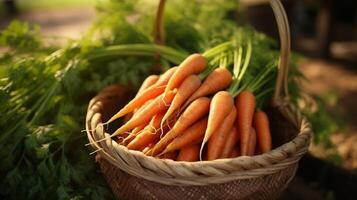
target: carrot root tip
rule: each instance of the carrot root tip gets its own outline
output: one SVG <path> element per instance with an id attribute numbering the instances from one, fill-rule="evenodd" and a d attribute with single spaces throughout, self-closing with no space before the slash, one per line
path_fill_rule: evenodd
<path id="1" fill-rule="evenodd" d="M 164 151 L 157 155 L 156 157 L 159 157 L 165 154 L 166 153 L 165 150 Z"/>
<path id="2" fill-rule="evenodd" d="M 200 161 L 203 161 L 202 156 L 204 145 L 204 143 L 202 143 L 202 146 L 201 144 L 199 155 Z"/>
<path id="3" fill-rule="evenodd" d="M 95 142 L 90 142 L 84 145 L 87 146 L 91 145 L 96 144 L 105 140 L 112 138 L 114 135 L 111 135 L 111 136 L 103 138 L 99 140 L 93 141 Z"/>
<path id="4" fill-rule="evenodd" d="M 165 107 L 169 107 L 170 105 L 170 103 L 168 103 L 164 100 L 166 99 L 162 99 L 162 101 Z"/>
<path id="5" fill-rule="evenodd" d="M 89 130 L 88 131 L 92 132 L 96 130 L 97 128 L 104 127 L 104 124 L 103 123 L 99 123 L 94 129 L 87 129 Z M 88 130 L 82 130 L 81 132 L 86 132 Z"/>
<path id="6" fill-rule="evenodd" d="M 160 124 L 160 133 L 161 131 L 160 136 L 160 140 L 163 136 L 164 132 L 163 125 L 163 120 Z"/>
<path id="7" fill-rule="evenodd" d="M 91 155 L 92 155 L 98 152 L 103 150 L 103 148 L 100 148 L 88 154 Z"/>

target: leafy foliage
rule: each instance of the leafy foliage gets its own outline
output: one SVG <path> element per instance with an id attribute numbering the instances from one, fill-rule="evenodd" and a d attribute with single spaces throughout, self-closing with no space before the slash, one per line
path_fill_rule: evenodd
<path id="1" fill-rule="evenodd" d="M 13 21 L 8 27 L 7 29 L 1 32 L 0 37 L 0 45 L 5 45 L 10 47 L 15 48 L 18 50 L 34 50 L 38 48 L 41 44 L 41 41 L 39 35 L 39 27 L 35 25 L 32 29 L 28 24 L 24 24 L 19 21 Z"/>
<path id="2" fill-rule="evenodd" d="M 2 79 L 0 87 L 0 100 L 5 106 L 0 107 L 0 127 L 1 131 L 0 144 L 3 148 L 0 152 L 1 159 L 0 172 L 3 178 L 0 183 L 1 191 L 0 195 L 7 199 L 64 199 L 86 197 L 98 197 L 105 199 L 111 196 L 107 189 L 103 180 L 96 173 L 97 169 L 92 158 L 88 154 L 88 150 L 84 147 L 85 135 L 81 133 L 83 117 L 84 104 L 78 104 L 73 96 L 79 88 L 65 85 L 79 82 L 74 75 L 80 72 L 80 64 L 83 68 L 85 64 L 74 60 L 78 53 L 78 48 L 72 47 L 59 50 L 47 56 L 48 51 L 42 51 L 43 47 L 37 46 L 40 51 L 31 52 L 26 50 L 34 44 L 40 45 L 41 41 L 36 37 L 23 32 L 29 25 L 15 22 L 1 36 L 4 43 L 12 48 L 9 54 L 24 56 L 20 59 L 14 57 L 6 72 L 6 78 Z M 7 40 L 10 31 L 16 36 L 14 40 Z M 24 40 L 26 44 L 16 42 Z M 7 64 L 10 62 L 2 62 L 1 64 Z M 30 34 L 35 32 L 28 30 Z"/>

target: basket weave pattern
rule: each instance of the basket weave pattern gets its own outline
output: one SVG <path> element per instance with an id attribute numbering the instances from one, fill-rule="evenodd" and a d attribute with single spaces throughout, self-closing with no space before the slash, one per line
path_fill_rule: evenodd
<path id="1" fill-rule="evenodd" d="M 276 190 L 276 187 L 285 186 L 290 181 L 291 175 L 295 173 L 296 165 L 293 165 L 271 175 L 252 179 L 237 180 L 226 183 L 209 185 L 210 186 L 176 186 L 164 185 L 133 176 L 128 174 L 98 155 L 97 160 L 105 177 L 117 199 L 148 199 L 152 200 L 157 199 L 176 199 L 180 200 L 189 199 L 241 199 L 268 200 L 277 198 L 281 192 Z"/>

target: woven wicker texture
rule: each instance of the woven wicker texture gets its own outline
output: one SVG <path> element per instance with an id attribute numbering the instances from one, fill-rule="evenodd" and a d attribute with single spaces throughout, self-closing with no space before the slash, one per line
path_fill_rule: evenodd
<path id="1" fill-rule="evenodd" d="M 107 161 L 106 159 L 102 158 L 98 155 L 97 158 L 104 175 L 117 199 L 148 199 L 153 200 L 160 199 L 181 200 L 192 199 L 196 200 L 203 199 L 218 199 L 222 200 L 227 199 L 236 199 L 269 200 L 277 198 L 280 194 L 282 190 L 294 173 L 296 169 L 295 165 L 286 168 L 274 174 L 253 179 L 238 180 L 221 184 L 215 184 L 207 186 L 172 186 L 161 184 L 135 177 L 124 172 Z"/>
<path id="2" fill-rule="evenodd" d="M 103 91 L 90 102 L 86 118 L 86 126 L 88 138 L 94 149 L 98 153 L 97 157 L 103 173 L 107 181 L 118 199 L 243 199 L 275 199 L 287 185 L 294 175 L 300 158 L 307 152 L 311 136 L 311 126 L 295 107 L 289 101 L 287 86 L 288 63 L 290 47 L 290 40 L 287 20 L 281 4 L 278 0 L 270 0 L 278 25 L 280 35 L 281 49 L 280 67 L 273 99 L 273 107 L 268 112 L 271 126 L 274 149 L 268 153 L 250 157 L 245 156 L 229 159 L 220 159 L 212 161 L 186 162 L 180 162 L 164 159 L 158 159 L 146 156 L 142 152 L 132 151 L 120 145 L 109 136 L 120 124 L 111 124 L 110 130 L 104 129 L 102 123 L 117 111 L 119 106 L 127 101 L 131 93 L 119 86 L 111 86 Z"/>

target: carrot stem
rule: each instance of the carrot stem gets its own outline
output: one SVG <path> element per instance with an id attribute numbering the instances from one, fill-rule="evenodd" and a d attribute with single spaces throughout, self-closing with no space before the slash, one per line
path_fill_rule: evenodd
<path id="1" fill-rule="evenodd" d="M 239 71 L 238 77 L 237 75 L 235 75 L 235 79 L 228 90 L 233 96 L 234 97 L 239 94 L 236 91 L 238 90 L 242 79 L 249 65 L 252 53 L 252 45 L 250 40 L 248 40 L 247 45 L 247 51 L 244 60 L 243 66 L 241 67 L 240 68 L 241 58 L 238 56 L 236 60 L 233 62 L 237 63 L 236 67 L 239 68 L 234 70 Z"/>
<path id="2" fill-rule="evenodd" d="M 248 40 L 247 47 L 247 51 L 246 55 L 242 69 L 242 70 L 239 75 L 238 78 L 239 82 L 241 80 L 247 69 L 250 62 L 251 54 L 252 56 L 252 45 L 250 40 Z"/>
<path id="3" fill-rule="evenodd" d="M 242 46 L 239 46 L 238 52 L 236 51 L 234 51 L 234 60 L 237 62 L 234 62 L 234 64 L 233 73 L 235 77 L 238 77 L 240 70 L 240 68 L 242 60 L 243 49 Z"/>
<path id="4" fill-rule="evenodd" d="M 202 55 L 208 59 L 209 60 L 210 60 L 217 55 L 224 51 L 229 50 L 232 46 L 232 42 L 227 42 L 220 44 L 204 52 Z"/>

